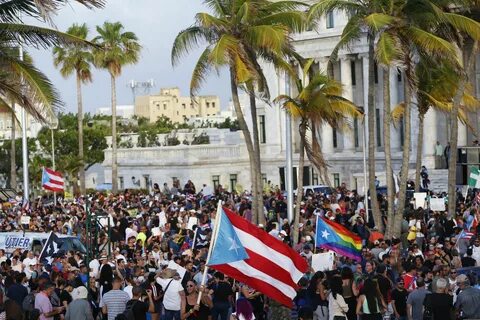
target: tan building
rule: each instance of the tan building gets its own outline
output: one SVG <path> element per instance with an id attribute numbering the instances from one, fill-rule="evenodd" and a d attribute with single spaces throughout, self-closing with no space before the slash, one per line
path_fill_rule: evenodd
<path id="1" fill-rule="evenodd" d="M 154 122 L 160 117 L 165 116 L 169 118 L 172 122 L 183 123 L 194 117 L 212 117 L 220 114 L 220 101 L 218 96 L 198 96 L 195 101 L 188 97 L 182 97 L 179 88 L 165 88 L 160 90 L 160 93 L 155 95 L 143 96 L 136 97 L 135 104 L 134 114 L 139 117 L 149 118 L 150 122 Z"/>

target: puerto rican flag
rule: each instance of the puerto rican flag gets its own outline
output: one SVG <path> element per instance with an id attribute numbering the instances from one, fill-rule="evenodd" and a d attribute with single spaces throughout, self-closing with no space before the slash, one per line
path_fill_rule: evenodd
<path id="1" fill-rule="evenodd" d="M 214 238 L 212 242 L 207 263 L 211 267 L 240 282 L 244 283 L 253 289 L 291 308 L 298 289 L 297 283 L 308 269 L 308 264 L 298 253 L 288 246 L 259 228 L 228 209 L 219 206 L 216 217 L 217 221 L 214 231 Z"/>
<path id="2" fill-rule="evenodd" d="M 475 235 L 474 233 L 463 230 L 462 231 L 459 235 L 459 239 L 465 239 L 469 240 Z"/>
<path id="3" fill-rule="evenodd" d="M 42 177 L 42 187 L 46 190 L 47 190 L 55 192 L 63 192 L 64 190 L 64 181 L 61 173 L 48 168 L 43 168 Z"/>

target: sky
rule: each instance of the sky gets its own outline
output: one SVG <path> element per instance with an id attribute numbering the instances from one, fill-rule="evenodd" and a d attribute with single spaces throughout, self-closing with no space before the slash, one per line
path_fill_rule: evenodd
<path id="1" fill-rule="evenodd" d="M 194 17 L 197 12 L 208 11 L 201 0 L 107 0 L 106 8 L 89 10 L 75 3 L 61 9 L 53 19 L 55 27 L 62 32 L 74 23 L 86 23 L 90 30 L 90 35 L 92 39 L 96 34 L 95 27 L 107 21 L 113 22 L 120 21 L 124 26 L 126 31 L 131 31 L 136 34 L 143 48 L 139 64 L 124 67 L 122 74 L 117 80 L 117 105 L 133 104 L 132 90 L 127 86 L 130 80 L 142 81 L 155 80 L 155 87 L 149 92 L 154 93 L 165 87 L 179 87 L 183 95 L 188 96 L 190 77 L 194 66 L 202 50 L 194 51 L 183 59 L 180 65 L 173 68 L 170 57 L 171 49 L 175 36 L 194 22 Z M 76 112 L 76 86 L 74 77 L 64 79 L 53 65 L 53 60 L 51 50 L 29 50 L 37 66 L 45 73 L 54 84 L 59 92 L 65 104 L 64 112 Z M 93 74 L 93 83 L 85 85 L 83 89 L 84 112 L 93 112 L 100 107 L 111 107 L 110 80 L 108 73 L 103 70 L 95 70 Z M 219 76 L 214 72 L 207 80 L 199 94 L 208 95 L 218 95 L 221 101 L 222 108 L 226 108 L 231 95 L 229 89 L 229 82 L 224 71 Z M 144 95 L 143 89 L 139 89 L 138 95 Z"/>

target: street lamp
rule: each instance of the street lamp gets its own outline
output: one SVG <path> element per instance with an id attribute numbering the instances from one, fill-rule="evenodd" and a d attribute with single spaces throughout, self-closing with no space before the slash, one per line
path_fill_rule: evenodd
<path id="1" fill-rule="evenodd" d="M 51 136 L 52 150 L 51 149 L 52 155 L 52 166 L 54 171 L 56 170 L 55 159 L 55 153 L 54 134 L 54 130 L 58 129 L 59 122 L 57 117 L 53 114 L 52 113 L 50 120 L 47 125 L 51 132 Z M 56 192 L 54 192 L 54 204 L 56 207 L 57 203 Z"/>

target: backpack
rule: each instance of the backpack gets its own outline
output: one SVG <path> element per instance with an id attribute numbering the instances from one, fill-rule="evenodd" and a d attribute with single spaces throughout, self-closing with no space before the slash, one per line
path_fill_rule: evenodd
<path id="1" fill-rule="evenodd" d="M 33 292 L 30 292 L 24 299 L 22 303 L 22 309 L 27 312 L 32 312 L 35 308 L 35 296 Z"/>
<path id="2" fill-rule="evenodd" d="M 135 320 L 135 316 L 133 312 L 133 307 L 137 301 L 129 300 L 131 301 L 127 302 L 126 308 L 122 313 L 118 314 L 115 318 L 115 320 Z"/>

